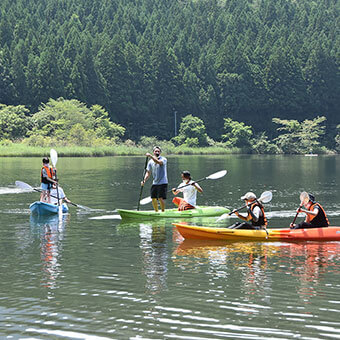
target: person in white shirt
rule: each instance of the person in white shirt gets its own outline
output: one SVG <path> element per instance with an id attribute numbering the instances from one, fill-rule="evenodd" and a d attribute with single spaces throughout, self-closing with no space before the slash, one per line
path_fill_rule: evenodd
<path id="1" fill-rule="evenodd" d="M 190 171 L 182 171 L 181 176 L 183 181 L 178 187 L 177 189 L 175 188 L 172 189 L 173 194 L 176 195 L 182 192 L 183 194 L 183 198 L 177 197 L 173 198 L 173 203 L 178 206 L 178 211 L 182 211 L 196 208 L 197 190 L 202 194 L 203 190 L 199 185 L 199 184 L 194 182 L 191 178 Z"/>
<path id="2" fill-rule="evenodd" d="M 64 201 L 68 203 L 70 203 L 70 202 L 67 197 L 66 197 L 63 189 L 61 188 L 63 187 L 58 186 L 58 190 L 57 192 L 56 184 L 53 184 L 50 193 L 50 203 L 53 204 L 57 205 L 58 204 L 58 200 L 57 198 L 59 193 L 59 200 L 61 205 L 63 202 Z"/>

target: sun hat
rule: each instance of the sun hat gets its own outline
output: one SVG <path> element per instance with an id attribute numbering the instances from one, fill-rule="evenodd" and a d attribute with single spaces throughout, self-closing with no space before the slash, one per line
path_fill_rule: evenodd
<path id="1" fill-rule="evenodd" d="M 240 198 L 243 200 L 252 200 L 256 199 L 256 195 L 252 192 L 248 192 L 243 196 Z"/>

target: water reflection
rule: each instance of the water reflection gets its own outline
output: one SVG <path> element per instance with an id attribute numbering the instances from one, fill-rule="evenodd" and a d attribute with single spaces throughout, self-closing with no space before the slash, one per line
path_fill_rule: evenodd
<path id="1" fill-rule="evenodd" d="M 58 287 L 57 282 L 58 277 L 61 271 L 60 262 L 61 255 L 65 229 L 66 225 L 70 218 L 70 214 L 64 214 L 61 219 L 58 215 L 40 216 L 30 215 L 30 224 L 32 233 L 38 235 L 40 242 L 40 252 L 42 267 L 42 273 L 41 286 L 51 290 Z"/>
<path id="2" fill-rule="evenodd" d="M 242 274 L 242 281 L 241 290 L 248 297 L 254 294 L 265 296 L 271 288 L 274 274 L 287 275 L 296 280 L 293 288 L 304 302 L 309 304 L 311 298 L 318 296 L 323 288 L 321 283 L 325 278 L 326 274 L 340 274 L 340 242 L 332 242 L 279 243 L 251 242 L 247 243 L 237 242 L 209 241 L 185 240 L 174 250 L 173 257 L 174 262 L 177 266 L 189 268 L 189 263 L 196 259 L 196 264 L 202 264 L 202 258 L 209 266 L 209 270 L 220 274 L 224 267 L 229 272 L 233 270 L 239 270 Z"/>
<path id="3" fill-rule="evenodd" d="M 146 289 L 149 294 L 158 294 L 167 288 L 168 257 L 168 254 L 166 242 L 166 221 L 158 222 L 146 224 L 142 223 L 139 224 L 140 244 L 140 248 L 142 252 L 143 266 L 142 271 L 146 278 Z"/>

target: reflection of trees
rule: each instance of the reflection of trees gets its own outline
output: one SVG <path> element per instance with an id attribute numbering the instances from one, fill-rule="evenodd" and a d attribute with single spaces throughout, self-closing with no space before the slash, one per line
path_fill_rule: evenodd
<path id="1" fill-rule="evenodd" d="M 149 292 L 153 294 L 161 292 L 167 285 L 166 281 L 168 268 L 167 267 L 168 257 L 166 243 L 166 233 L 165 224 L 161 222 L 154 225 L 150 224 L 140 224 L 140 247 L 142 251 L 143 267 L 143 273 L 146 277 L 146 287 Z"/>
<path id="2" fill-rule="evenodd" d="M 59 262 L 62 249 L 62 243 L 64 235 L 65 226 L 70 215 L 64 215 L 61 221 L 56 214 L 56 216 L 31 216 L 31 227 L 35 228 L 39 228 L 40 242 L 40 251 L 42 263 L 42 270 L 43 276 L 41 282 L 42 286 L 51 289 L 56 288 L 56 281 L 61 271 Z"/>

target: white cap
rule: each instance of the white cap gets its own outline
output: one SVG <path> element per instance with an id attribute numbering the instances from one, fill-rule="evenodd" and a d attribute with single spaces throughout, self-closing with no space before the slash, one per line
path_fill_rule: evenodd
<path id="1" fill-rule="evenodd" d="M 254 200 L 256 199 L 256 195 L 252 192 L 248 192 L 243 196 L 240 198 L 243 200 Z"/>

